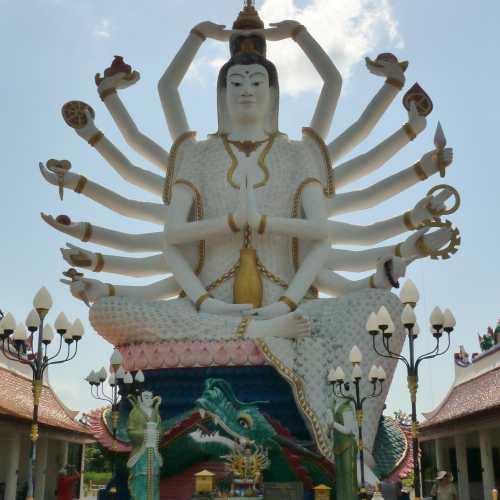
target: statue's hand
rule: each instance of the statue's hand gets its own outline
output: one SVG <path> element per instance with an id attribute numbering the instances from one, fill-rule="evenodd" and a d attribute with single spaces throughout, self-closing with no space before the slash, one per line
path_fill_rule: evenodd
<path id="1" fill-rule="evenodd" d="M 452 230 L 449 228 L 441 228 L 429 234 L 425 234 L 431 229 L 427 227 L 417 231 L 402 244 L 401 251 L 402 256 L 408 258 L 422 258 L 417 248 L 417 242 L 419 238 L 423 236 L 425 247 L 433 251 L 437 251 L 449 243 L 453 236 Z"/>
<path id="2" fill-rule="evenodd" d="M 99 84 L 97 88 L 100 95 L 104 91 L 110 89 L 114 89 L 118 90 L 125 89 L 137 83 L 140 79 L 140 73 L 136 71 L 132 71 L 131 73 L 120 72 L 108 77 L 105 76 Z"/>
<path id="3" fill-rule="evenodd" d="M 427 196 L 417 203 L 411 213 L 411 219 L 414 225 L 419 225 L 425 221 L 430 220 L 441 215 L 446 209 L 445 201 L 451 196 L 453 195 L 451 191 L 445 189 L 435 196 Z"/>
<path id="4" fill-rule="evenodd" d="M 87 251 L 77 246 L 67 243 L 67 248 L 60 248 L 63 257 L 66 262 L 71 266 L 90 269 L 95 269 L 97 262 L 97 257 L 95 253 Z"/>
<path id="5" fill-rule="evenodd" d="M 293 36 L 294 31 L 303 26 L 299 22 L 292 20 L 286 20 L 281 22 L 275 23 L 269 23 L 272 28 L 263 30 L 263 33 L 267 41 L 279 41 L 290 38 Z"/>
<path id="6" fill-rule="evenodd" d="M 47 169 L 47 168 L 44 164 L 40 162 L 39 165 L 40 171 L 45 180 L 51 184 L 55 186 L 59 186 L 60 179 L 57 174 L 54 173 Z M 65 188 L 74 189 L 76 186 L 80 177 L 81 176 L 72 172 L 66 172 L 63 177 L 63 184 Z"/>
<path id="7" fill-rule="evenodd" d="M 41 213 L 41 217 L 46 223 L 62 233 L 72 236 L 81 240 L 85 233 L 86 227 L 86 223 L 78 222 L 71 222 L 68 224 L 64 224 L 57 221 L 53 216 Z"/>
<path id="8" fill-rule="evenodd" d="M 261 215 L 258 210 L 256 198 L 254 189 L 252 185 L 247 183 L 247 187 L 246 191 L 247 197 L 247 205 L 248 223 L 252 229 L 257 229 L 260 224 L 261 219 Z"/>
<path id="9" fill-rule="evenodd" d="M 248 216 L 247 195 L 246 178 L 241 181 L 239 200 L 239 204 L 236 210 L 233 215 L 235 219 L 236 224 L 241 230 L 245 227 L 248 222 Z"/>
<path id="10" fill-rule="evenodd" d="M 86 125 L 81 128 L 74 128 L 75 132 L 82 138 L 87 141 L 97 133 L 100 132 L 95 125 L 94 119 L 89 111 L 85 108 L 84 113 L 86 117 Z"/>
<path id="11" fill-rule="evenodd" d="M 225 302 L 213 298 L 209 298 L 203 302 L 200 308 L 200 311 L 205 313 L 219 315 L 226 315 L 241 316 L 242 314 L 249 313 L 253 306 L 250 304 L 229 304 Z"/>
<path id="12" fill-rule="evenodd" d="M 434 150 L 423 155 L 421 159 L 421 164 L 424 171 L 427 176 L 431 176 L 439 171 L 439 164 L 438 151 Z M 446 169 L 453 161 L 453 148 L 445 148 L 441 153 L 442 162 Z"/>
<path id="13" fill-rule="evenodd" d="M 370 58 L 366 57 L 365 60 L 368 71 L 374 75 L 379 76 L 398 81 L 403 85 L 405 84 L 405 70 L 400 61 L 383 60 L 372 61 Z"/>
<path id="14" fill-rule="evenodd" d="M 69 285 L 71 293 L 74 297 L 87 303 L 93 303 L 100 299 L 109 295 L 108 285 L 94 279 L 78 278 L 74 280 L 63 279 L 59 280 L 64 284 Z"/>
<path id="15" fill-rule="evenodd" d="M 376 271 L 374 278 L 374 283 L 376 288 L 387 289 L 391 289 L 400 278 L 405 276 L 407 263 L 404 259 L 397 257 L 389 257 L 378 260 Z M 390 271 L 391 277 L 388 276 L 386 270 L 386 262 L 391 262 Z"/>
<path id="16" fill-rule="evenodd" d="M 419 114 L 416 106 L 415 101 L 412 101 L 410 105 L 410 109 L 408 113 L 408 123 L 412 129 L 417 135 L 424 131 L 427 125 L 427 121 L 425 117 Z"/>
<path id="17" fill-rule="evenodd" d="M 262 320 L 266 319 L 270 319 L 285 315 L 290 312 L 290 308 L 286 303 L 282 302 L 277 302 L 266 306 L 252 311 L 252 316 L 256 319 Z"/>
<path id="18" fill-rule="evenodd" d="M 232 30 L 225 30 L 225 25 L 221 25 L 217 24 L 207 21 L 200 23 L 193 28 L 198 31 L 208 38 L 223 42 L 228 42 L 233 32 Z"/>

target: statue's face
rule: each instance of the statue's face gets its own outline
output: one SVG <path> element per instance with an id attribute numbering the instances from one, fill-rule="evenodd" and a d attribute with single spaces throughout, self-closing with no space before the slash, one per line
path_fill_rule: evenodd
<path id="1" fill-rule="evenodd" d="M 143 406 L 147 408 L 151 408 L 153 404 L 153 394 L 150 392 L 146 391 L 141 393 L 141 401 Z"/>
<path id="2" fill-rule="evenodd" d="M 266 68 L 258 64 L 250 65 L 237 65 L 233 66 L 228 70 L 227 77 L 227 108 L 232 121 L 236 123 L 250 123 L 254 122 L 258 123 L 264 119 L 268 110 L 270 99 L 269 77 Z"/>

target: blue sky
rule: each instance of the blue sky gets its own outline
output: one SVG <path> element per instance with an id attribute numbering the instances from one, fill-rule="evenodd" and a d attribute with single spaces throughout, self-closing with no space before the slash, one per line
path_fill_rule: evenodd
<path id="1" fill-rule="evenodd" d="M 2 244 L 0 248 L 1 308 L 23 319 L 39 286 L 48 286 L 55 302 L 51 320 L 63 309 L 71 318 L 80 317 L 87 326 L 87 335 L 76 360 L 53 370 L 50 380 L 70 407 L 85 409 L 94 405 L 82 380 L 90 369 L 106 364 L 112 348 L 89 329 L 86 306 L 74 300 L 58 280 L 65 266 L 58 249 L 68 240 L 42 223 L 38 212 L 65 213 L 75 219 L 139 232 L 150 228 L 145 224 L 127 221 L 69 191 L 61 204 L 56 190 L 42 181 L 36 164 L 53 157 L 71 159 L 74 170 L 133 198 L 151 199 L 126 184 L 61 120 L 60 106 L 70 99 L 82 99 L 95 108 L 97 125 L 139 165 L 154 169 L 128 150 L 96 93 L 93 78 L 119 53 L 141 73 L 141 82 L 121 95 L 142 130 L 169 148 L 170 144 L 156 91 L 157 81 L 192 26 L 205 19 L 230 24 L 240 7 L 240 0 L 218 0 L 211 2 L 168 0 L 98 2 L 93 0 L 1 0 L 0 36 L 3 76 L 0 80 L 2 119 L 0 139 L 3 155 L 0 177 L 2 192 Z M 423 327 L 434 305 L 452 308 L 458 320 L 452 351 L 442 359 L 426 364 L 421 377 L 420 409 L 429 410 L 437 404 L 449 388 L 453 375 L 452 353 L 462 343 L 470 353 L 478 349 L 476 334 L 500 318 L 500 305 L 497 297 L 500 272 L 497 261 L 499 244 L 497 191 L 500 179 L 497 156 L 499 123 L 498 89 L 500 84 L 498 66 L 500 4 L 494 0 L 475 2 L 439 1 L 323 0 L 266 0 L 264 8 L 269 22 L 296 14 L 322 43 L 347 77 L 332 131 L 332 139 L 355 119 L 382 83 L 364 69 L 363 56 L 389 51 L 411 62 L 407 74 L 408 85 L 417 80 L 432 97 L 435 106 L 427 131 L 382 169 L 358 186 L 364 186 L 411 164 L 432 147 L 433 134 L 438 118 L 442 123 L 450 146 L 455 147 L 455 161 L 445 180 L 461 191 L 464 205 L 452 218 L 463 234 L 461 251 L 447 262 L 422 261 L 408 271 L 423 296 L 417 312 Z M 281 130 L 296 138 L 301 127 L 309 123 L 317 94 L 317 81 L 297 46 L 271 52 L 282 75 Z M 214 84 L 217 64 L 227 55 L 225 49 L 213 43 L 206 43 L 181 91 L 192 128 L 203 135 L 216 129 Z M 350 219 L 362 224 L 388 217 L 412 207 L 439 178 L 418 186 L 375 209 Z M 369 139 L 356 152 L 364 151 L 401 126 L 407 119 L 399 97 Z M 404 372 L 399 370 L 388 400 L 389 409 L 409 408 Z M 424 327 L 419 346 L 427 351 L 431 344 L 430 336 Z M 105 274 L 104 281 L 128 282 Z"/>

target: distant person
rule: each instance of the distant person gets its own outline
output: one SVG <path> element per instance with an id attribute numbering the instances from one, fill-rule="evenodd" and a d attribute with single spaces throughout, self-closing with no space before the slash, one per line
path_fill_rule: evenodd
<path id="1" fill-rule="evenodd" d="M 80 474 L 75 471 L 74 467 L 70 466 L 66 466 L 61 469 L 57 481 L 57 500 L 73 500 L 75 497 L 75 485 L 80 478 Z"/>
<path id="2" fill-rule="evenodd" d="M 437 475 L 435 481 L 436 481 L 432 489 L 431 494 L 437 500 L 458 500 L 458 495 L 456 487 L 453 482 L 453 478 L 452 474 L 446 471 L 440 471 Z"/>
<path id="3" fill-rule="evenodd" d="M 391 480 L 390 480 L 388 476 L 381 476 L 382 481 L 380 485 L 382 495 L 385 500 L 398 500 L 399 494 L 400 494 L 400 490 L 397 484 Z"/>

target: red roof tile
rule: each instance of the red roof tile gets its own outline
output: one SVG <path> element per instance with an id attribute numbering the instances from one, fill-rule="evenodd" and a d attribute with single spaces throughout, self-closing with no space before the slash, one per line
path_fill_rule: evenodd
<path id="1" fill-rule="evenodd" d="M 461 384 L 453 388 L 440 406 L 432 412 L 425 414 L 427 420 L 422 425 L 422 427 L 429 427 L 496 408 L 500 409 L 500 367 L 499 367 Z"/>
<path id="2" fill-rule="evenodd" d="M 18 418 L 31 421 L 33 408 L 32 384 L 31 380 L 19 374 L 2 367 L 0 367 L 0 414 L 17 417 Z M 84 426 L 74 421 L 73 412 L 64 407 L 50 386 L 43 385 L 41 394 L 39 410 L 39 422 L 40 424 L 76 432 L 83 434 L 91 434 L 90 430 Z"/>

